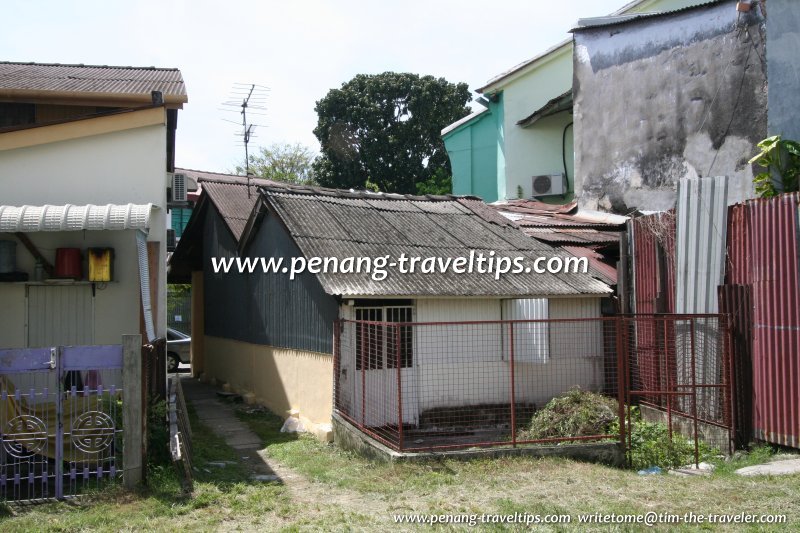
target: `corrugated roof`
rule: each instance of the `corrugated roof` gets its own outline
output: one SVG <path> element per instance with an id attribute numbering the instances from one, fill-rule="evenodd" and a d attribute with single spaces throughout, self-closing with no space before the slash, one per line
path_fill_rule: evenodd
<path id="1" fill-rule="evenodd" d="M 245 228 L 246 224 L 259 196 L 257 188 L 260 185 L 268 185 L 274 183 L 268 180 L 257 178 L 250 178 L 250 194 L 248 194 L 248 181 L 246 177 L 234 175 L 191 170 L 186 168 L 179 171 L 196 180 L 202 190 L 209 198 L 214 205 L 236 241 L 239 241 Z"/>
<path id="2" fill-rule="evenodd" d="M 570 32 L 577 32 L 585 30 L 599 29 L 642 20 L 674 15 L 698 9 L 716 5 L 729 0 L 713 0 L 702 3 L 672 10 L 643 13 L 619 14 L 601 17 L 596 17 L 579 19 L 576 27 L 570 30 Z"/>
<path id="3" fill-rule="evenodd" d="M 516 225 L 476 198 L 449 196 L 415 196 L 348 191 L 271 184 L 260 188 L 266 202 L 279 216 L 306 257 L 374 257 L 387 256 L 396 261 L 403 253 L 408 257 L 431 257 L 442 258 L 469 257 L 471 249 L 485 254 L 495 251 L 495 257 L 525 257 L 529 266 L 538 257 L 570 257 L 567 253 L 524 235 Z M 610 287 L 587 274 L 530 274 L 504 275 L 499 279 L 487 274 L 424 273 L 402 274 L 389 267 L 389 278 L 376 282 L 367 274 L 347 274 L 321 273 L 317 276 L 328 294 L 347 296 L 541 296 L 607 294 Z"/>
<path id="4" fill-rule="evenodd" d="M 53 205 L 33 206 L 0 206 L 0 232 L 12 233 L 17 232 L 65 231 L 145 229 L 149 227 L 150 216 L 153 204 L 99 205 L 87 205 L 79 206 L 67 204 L 57 206 Z"/>
<path id="5" fill-rule="evenodd" d="M 541 119 L 564 111 L 571 110 L 573 106 L 573 95 L 571 89 L 549 101 L 545 105 L 538 109 L 528 116 L 518 121 L 517 124 L 523 127 L 529 127 Z"/>
<path id="6" fill-rule="evenodd" d="M 143 101 L 150 102 L 151 91 L 161 91 L 167 102 L 187 103 L 186 89 L 180 70 L 171 68 L 39 63 L 0 62 L 0 96 L 11 97 L 18 97 L 23 94 L 34 92 L 39 96 L 44 96 L 48 93 L 86 93 L 93 96 L 112 95 L 141 96 Z"/>
<path id="7" fill-rule="evenodd" d="M 578 211 L 576 201 L 563 205 L 553 205 L 533 200 L 511 200 L 489 205 L 503 216 L 515 222 L 527 235 L 550 243 L 571 244 L 607 244 L 617 242 L 626 217 L 619 217 L 606 221 L 590 214 L 584 215 Z"/>

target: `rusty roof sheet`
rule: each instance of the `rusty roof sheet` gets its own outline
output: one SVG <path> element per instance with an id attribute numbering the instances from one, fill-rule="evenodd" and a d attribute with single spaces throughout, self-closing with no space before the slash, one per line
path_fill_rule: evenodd
<path id="1" fill-rule="evenodd" d="M 617 285 L 617 269 L 614 267 L 602 261 L 603 256 L 591 248 L 576 246 L 563 246 L 562 248 L 571 254 L 577 257 L 584 257 L 588 259 L 591 271 L 600 279 L 611 285 Z"/>
<path id="2" fill-rule="evenodd" d="M 528 266 L 538 257 L 569 257 L 567 253 L 528 237 L 513 223 L 475 198 L 450 196 L 417 196 L 325 189 L 272 183 L 260 188 L 267 204 L 277 213 L 306 257 L 369 257 L 390 256 L 391 260 L 397 260 L 401 255 L 442 258 L 469 257 L 472 250 L 497 257 L 524 257 Z M 510 296 L 604 295 L 610 292 L 609 287 L 589 274 L 508 274 L 497 279 L 489 274 L 422 273 L 402 274 L 390 268 L 388 277 L 381 281 L 372 280 L 368 274 L 321 273 L 317 275 L 327 293 L 345 296 L 379 295 L 384 296 Z"/>
<path id="3" fill-rule="evenodd" d="M 36 92 L 40 97 L 50 93 L 88 93 L 94 95 L 141 95 L 144 101 L 150 101 L 152 91 L 161 91 L 166 100 L 184 103 L 188 100 L 185 86 L 180 70 L 171 68 L 40 63 L 0 62 L 0 97 L 16 97 L 27 92 Z"/>

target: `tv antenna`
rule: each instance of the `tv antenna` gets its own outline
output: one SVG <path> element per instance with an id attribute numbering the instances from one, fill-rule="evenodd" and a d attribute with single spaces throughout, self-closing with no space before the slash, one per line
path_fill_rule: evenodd
<path id="1" fill-rule="evenodd" d="M 225 119 L 224 120 L 241 126 L 241 133 L 235 134 L 242 138 L 245 160 L 244 167 L 247 180 L 248 199 L 251 197 L 251 176 L 248 146 L 250 141 L 254 136 L 254 128 L 262 125 L 253 123 L 248 121 L 248 116 L 266 116 L 266 101 L 269 88 L 265 86 L 251 83 L 234 83 L 229 100 L 225 101 L 222 105 L 232 109 L 223 109 L 223 111 L 236 112 L 241 115 L 241 122 Z"/>

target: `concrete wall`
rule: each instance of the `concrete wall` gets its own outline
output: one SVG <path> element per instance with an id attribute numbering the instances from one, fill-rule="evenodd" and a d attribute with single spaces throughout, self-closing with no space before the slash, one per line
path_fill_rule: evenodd
<path id="1" fill-rule="evenodd" d="M 98 283 L 94 299 L 94 344 L 120 344 L 122 334 L 138 333 L 140 300 L 139 275 L 134 230 L 122 231 L 48 232 L 29 234 L 29 238 L 52 263 L 57 247 L 76 247 L 84 250 L 90 247 L 113 247 L 115 252 L 113 281 L 104 285 Z M 26 285 L 22 284 L 0 283 L 0 347 L 27 347 Z M 35 260 L 22 245 L 17 245 L 17 269 L 33 274 Z M 165 328 L 165 308 L 159 311 L 159 323 Z M 7 238 L 12 236 L 0 234 L 0 238 Z"/>
<path id="2" fill-rule="evenodd" d="M 114 132 L 84 136 L 91 120 L 70 124 L 71 130 L 67 134 L 53 137 L 70 139 L 10 149 L 0 149 L 0 203 L 7 205 L 21 205 L 66 204 L 151 203 L 158 207 L 151 215 L 149 240 L 160 242 L 159 280 L 166 280 L 166 127 L 163 109 L 148 110 L 147 121 L 137 117 L 138 123 L 160 122 Z M 133 231 L 101 232 L 32 233 L 28 235 L 52 264 L 55 259 L 55 248 L 62 247 L 110 246 L 115 248 L 114 275 L 116 281 L 97 291 L 95 307 L 96 343 L 109 342 L 118 343 L 121 334 L 139 332 L 139 279 Z M 21 327 L 25 313 L 18 312 L 24 305 L 24 286 L 0 284 L 0 345 L 22 345 L 24 337 Z M 159 283 L 156 332 L 164 336 L 166 327 L 166 283 Z M 17 261 L 20 270 L 33 274 L 34 260 L 20 243 L 17 248 Z M 46 128 L 39 128 L 42 139 L 47 138 Z M 114 121 L 117 128 L 122 127 L 118 116 Z M 134 121 L 135 112 L 125 116 Z M 13 238 L 10 234 L 0 238 Z"/>
<path id="3" fill-rule="evenodd" d="M 725 175 L 732 177 L 730 201 L 737 202 L 753 196 L 753 169 L 747 162 L 754 153 L 754 145 L 766 135 L 766 78 L 762 60 L 764 53 L 759 14 L 742 15 L 741 21 L 755 42 L 743 30 L 738 37 L 735 28 L 737 13 L 731 1 L 678 13 L 606 27 L 584 29 L 575 33 L 574 69 L 576 189 L 580 206 L 623 213 L 635 208 L 642 210 L 662 210 L 674 207 L 676 183 L 680 178 Z"/>
<path id="4" fill-rule="evenodd" d="M 443 137 L 444 142 L 450 159 L 453 175 L 453 193 L 461 195 L 476 195 L 488 202 L 497 201 L 497 158 L 498 148 L 495 134 L 496 130 L 495 117 L 491 111 L 487 110 L 476 118 Z"/>
<path id="5" fill-rule="evenodd" d="M 307 430 L 312 431 L 331 422 L 332 404 L 333 359 L 332 355 L 266 346 L 206 335 L 205 340 L 205 379 L 213 379 L 220 383 L 227 383 L 232 390 L 241 394 L 251 393 L 256 402 L 267 407 L 276 414 L 287 417 L 290 410 L 297 410 Z"/>
<path id="6" fill-rule="evenodd" d="M 766 26 L 767 36 L 767 57 L 769 85 L 769 96 L 768 129 L 769 135 L 781 135 L 786 139 L 800 140 L 800 66 L 797 58 L 797 52 L 800 48 L 800 11 L 796 0 L 769 0 L 768 5 L 768 14 Z"/>

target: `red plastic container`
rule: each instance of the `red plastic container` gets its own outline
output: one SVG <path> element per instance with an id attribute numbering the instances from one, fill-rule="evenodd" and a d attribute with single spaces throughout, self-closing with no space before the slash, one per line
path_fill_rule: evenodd
<path id="1" fill-rule="evenodd" d="M 60 278 L 73 279 L 78 280 L 82 279 L 82 271 L 81 252 L 79 248 L 58 248 L 56 252 L 55 277 Z"/>

